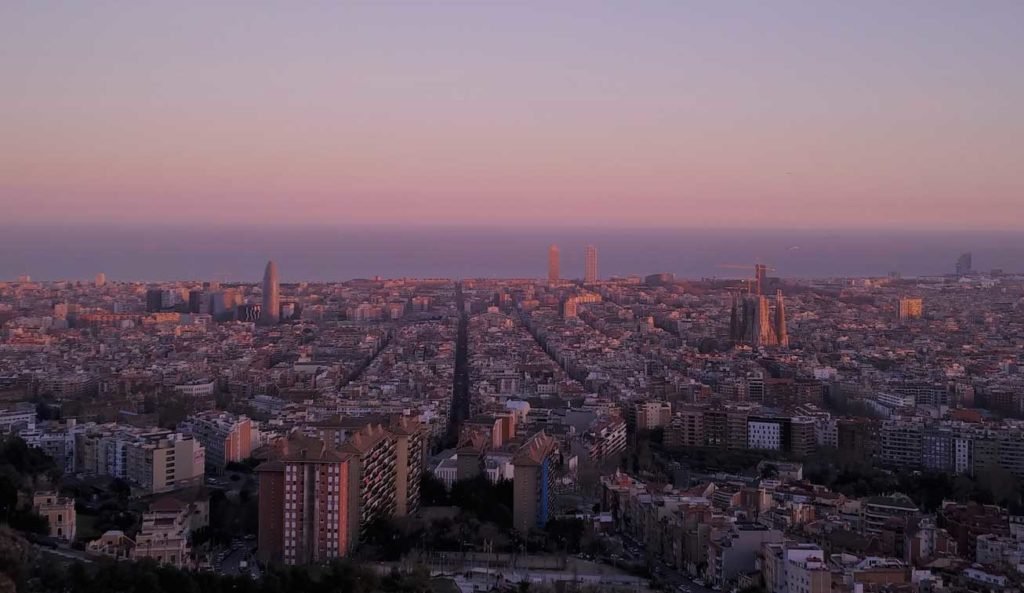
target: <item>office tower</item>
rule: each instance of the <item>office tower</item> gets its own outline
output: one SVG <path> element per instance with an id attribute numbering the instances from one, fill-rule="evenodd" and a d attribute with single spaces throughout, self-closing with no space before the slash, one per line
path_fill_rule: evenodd
<path id="1" fill-rule="evenodd" d="M 513 526 L 524 535 L 533 527 L 543 528 L 548 521 L 551 512 L 554 495 L 555 473 L 555 462 L 557 451 L 557 441 L 541 430 L 521 446 L 513 458 Z"/>
<path id="2" fill-rule="evenodd" d="M 226 321 L 232 319 L 235 315 L 235 309 L 240 300 L 240 296 L 238 292 L 233 289 L 228 289 L 224 290 L 217 290 L 209 294 L 210 302 L 209 306 L 210 312 L 217 321 Z"/>
<path id="3" fill-rule="evenodd" d="M 549 246 L 548 257 L 548 282 L 554 284 L 560 280 L 560 255 L 559 248 L 554 244 Z"/>
<path id="4" fill-rule="evenodd" d="M 366 528 L 374 520 L 394 516 L 396 508 L 396 473 L 397 458 L 395 437 L 381 424 L 368 424 L 350 436 L 341 448 L 342 452 L 350 454 L 349 489 L 354 494 L 348 505 L 348 523 L 351 527 L 350 540 L 353 546 Z"/>
<path id="5" fill-rule="evenodd" d="M 164 292 L 159 289 L 152 289 L 152 288 L 145 291 L 145 310 L 152 313 L 160 310 L 161 306 L 160 299 L 160 293 Z"/>
<path id="6" fill-rule="evenodd" d="M 956 262 L 955 268 L 957 276 L 964 276 L 972 274 L 972 255 L 969 251 L 960 255 Z"/>
<path id="7" fill-rule="evenodd" d="M 334 449 L 322 440 L 292 433 L 272 455 L 272 459 L 257 467 L 259 482 L 258 558 L 265 563 L 282 562 L 293 565 L 323 562 L 347 555 L 351 541 L 351 531 L 357 528 L 351 524 L 348 509 L 352 500 L 359 497 L 350 489 L 359 485 L 351 481 L 351 454 Z"/>
<path id="8" fill-rule="evenodd" d="M 585 258 L 585 264 L 584 283 L 591 284 L 597 282 L 598 276 L 598 271 L 597 248 L 591 244 L 586 247 Z"/>
<path id="9" fill-rule="evenodd" d="M 160 289 L 148 289 L 146 293 L 146 308 L 148 312 L 157 312 L 172 309 L 176 304 L 178 299 L 175 291 Z"/>
<path id="10" fill-rule="evenodd" d="M 764 264 L 755 264 L 755 294 L 762 295 L 767 288 L 767 266 Z"/>
<path id="11" fill-rule="evenodd" d="M 784 297 L 780 288 L 776 293 L 776 304 L 774 324 L 774 329 L 777 345 L 784 348 L 789 346 L 787 324 L 786 319 Z"/>
<path id="12" fill-rule="evenodd" d="M 915 319 L 919 319 L 922 315 L 923 311 L 923 300 L 920 298 L 908 298 L 904 297 L 899 299 L 899 307 L 898 312 L 899 316 L 899 320 L 903 321 Z"/>
<path id="13" fill-rule="evenodd" d="M 197 314 L 203 312 L 203 301 L 208 300 L 204 291 L 200 290 L 189 290 L 188 306 L 189 312 Z M 208 305 L 205 309 L 209 309 Z"/>
<path id="14" fill-rule="evenodd" d="M 94 283 L 96 287 L 101 287 L 105 286 L 106 282 L 106 277 L 104 273 L 101 272 L 96 274 Z"/>
<path id="15" fill-rule="evenodd" d="M 267 264 L 263 280 L 263 298 L 260 316 L 260 323 L 263 325 L 275 325 L 279 323 L 280 319 L 280 301 L 278 275 L 277 268 L 275 262 L 271 260 Z"/>

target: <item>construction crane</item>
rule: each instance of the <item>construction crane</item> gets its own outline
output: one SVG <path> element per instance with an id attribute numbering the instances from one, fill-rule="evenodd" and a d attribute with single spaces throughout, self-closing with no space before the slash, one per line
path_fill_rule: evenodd
<path id="1" fill-rule="evenodd" d="M 761 295 L 766 284 L 767 276 L 767 271 L 776 271 L 776 269 L 765 264 L 757 263 L 744 265 L 736 264 L 720 264 L 716 267 L 730 269 L 735 269 L 754 270 L 754 277 L 752 281 L 754 286 L 753 294 Z M 751 280 L 746 281 L 751 283 Z"/>
<path id="2" fill-rule="evenodd" d="M 715 267 L 727 269 L 740 269 L 747 270 L 754 269 L 756 270 L 758 266 L 763 266 L 766 271 L 776 271 L 776 268 L 768 266 L 764 264 L 719 264 Z"/>

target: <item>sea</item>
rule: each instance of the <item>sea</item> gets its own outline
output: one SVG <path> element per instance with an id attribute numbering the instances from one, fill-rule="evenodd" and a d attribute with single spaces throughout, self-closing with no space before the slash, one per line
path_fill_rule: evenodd
<path id="1" fill-rule="evenodd" d="M 89 280 L 102 271 L 110 281 L 215 280 L 229 282 L 259 281 L 267 260 L 276 260 L 282 282 L 349 280 L 355 278 L 545 278 L 549 244 L 559 245 L 563 278 L 582 278 L 586 245 L 597 247 L 601 278 L 669 272 L 681 278 L 734 278 L 750 276 L 753 263 L 764 263 L 774 268 L 772 275 L 787 278 L 861 277 L 880 276 L 895 272 L 907 277 L 949 274 L 962 253 L 971 252 L 974 269 L 985 272 L 999 268 L 1008 273 L 1024 272 L 1024 232 L 860 230 L 827 230 L 564 228 L 346 226 L 14 225 L 0 223 L 0 282 L 28 274 L 35 280 Z"/>

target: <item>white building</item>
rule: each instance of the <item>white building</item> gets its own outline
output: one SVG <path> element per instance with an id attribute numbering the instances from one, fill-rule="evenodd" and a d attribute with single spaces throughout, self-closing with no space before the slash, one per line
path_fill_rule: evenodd
<path id="1" fill-rule="evenodd" d="M 211 397 L 215 392 L 216 381 L 196 381 L 174 386 L 174 391 L 190 398 Z"/>
<path id="2" fill-rule="evenodd" d="M 751 420 L 748 423 L 748 448 L 752 449 L 769 450 L 781 450 L 782 446 L 782 431 L 780 423 L 771 421 Z"/>

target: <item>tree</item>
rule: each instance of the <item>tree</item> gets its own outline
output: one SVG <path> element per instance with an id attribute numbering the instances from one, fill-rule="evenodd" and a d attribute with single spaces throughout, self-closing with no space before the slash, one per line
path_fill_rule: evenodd
<path id="1" fill-rule="evenodd" d="M 10 516 L 15 512 L 18 500 L 18 486 L 9 475 L 0 475 L 0 514 L 5 520 L 9 520 Z"/>
<path id="2" fill-rule="evenodd" d="M 586 530 L 586 526 L 583 520 L 575 518 L 566 518 L 564 519 L 554 519 L 549 521 L 545 527 L 550 542 L 554 543 L 560 551 L 571 553 L 577 553 L 581 551 L 583 536 Z"/>
<path id="3" fill-rule="evenodd" d="M 430 472 L 425 472 L 421 475 L 420 484 L 420 495 L 422 506 L 441 506 L 449 503 L 448 493 L 444 483 Z"/>
<path id="4" fill-rule="evenodd" d="M 11 514 L 8 519 L 9 525 L 13 528 L 22 532 L 40 535 L 49 535 L 49 524 L 47 519 L 30 509 L 20 509 Z"/>
<path id="5" fill-rule="evenodd" d="M 451 504 L 471 513 L 482 521 L 494 522 L 503 527 L 510 528 L 512 523 L 513 489 L 511 480 L 502 480 L 495 484 L 491 483 L 484 474 L 471 479 L 458 481 L 453 485 L 450 497 Z"/>

